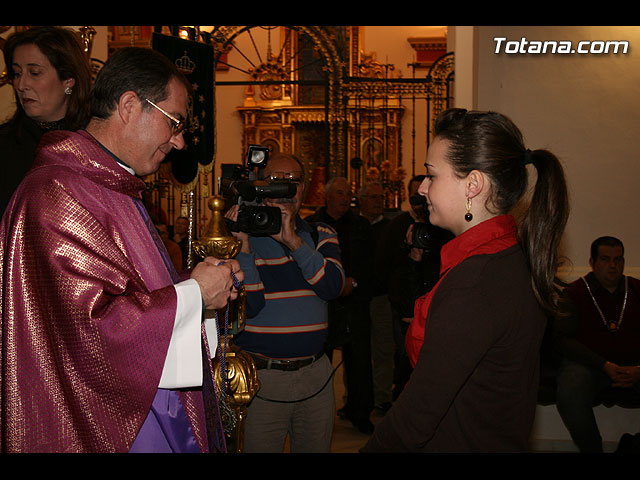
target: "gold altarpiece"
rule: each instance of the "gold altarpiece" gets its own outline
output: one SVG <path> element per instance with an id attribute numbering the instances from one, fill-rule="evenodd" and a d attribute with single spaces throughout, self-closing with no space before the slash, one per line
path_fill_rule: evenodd
<path id="1" fill-rule="evenodd" d="M 243 105 L 238 107 L 243 127 L 243 150 L 250 144 L 268 145 L 272 151 L 293 153 L 304 162 L 308 181 L 311 185 L 305 206 L 316 207 L 324 204 L 323 183 L 333 176 L 347 176 L 356 192 L 364 181 L 367 168 L 379 167 L 385 160 L 396 170 L 401 164 L 400 147 L 401 123 L 403 108 L 397 98 L 376 98 L 353 89 L 344 79 L 349 78 L 365 78 L 388 79 L 394 68 L 377 62 L 374 54 L 366 55 L 361 50 L 361 27 L 297 27 L 288 34 L 282 33 L 278 56 L 267 57 L 265 62 L 250 72 Z M 318 57 L 323 66 L 321 78 L 309 74 L 298 58 Z"/>

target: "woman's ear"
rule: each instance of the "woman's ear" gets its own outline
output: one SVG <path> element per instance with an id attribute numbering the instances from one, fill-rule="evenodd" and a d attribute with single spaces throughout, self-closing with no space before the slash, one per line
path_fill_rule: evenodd
<path id="1" fill-rule="evenodd" d="M 473 198 L 482 193 L 488 186 L 487 178 L 483 172 L 476 170 L 472 170 L 467 176 L 465 180 L 466 184 L 466 194 L 468 198 Z"/>

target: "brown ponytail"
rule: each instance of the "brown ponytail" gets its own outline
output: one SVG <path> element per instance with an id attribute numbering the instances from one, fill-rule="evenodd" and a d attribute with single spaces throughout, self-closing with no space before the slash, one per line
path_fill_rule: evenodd
<path id="1" fill-rule="evenodd" d="M 520 242 L 527 255 L 533 279 L 534 292 L 542 306 L 549 312 L 553 312 L 557 306 L 558 283 L 556 275 L 559 264 L 558 249 L 569 214 L 569 206 L 567 189 L 563 169 L 557 157 L 547 150 L 536 150 L 531 152 L 532 162 L 536 166 L 538 176 L 533 194 L 527 211 L 521 221 L 519 229 Z"/>

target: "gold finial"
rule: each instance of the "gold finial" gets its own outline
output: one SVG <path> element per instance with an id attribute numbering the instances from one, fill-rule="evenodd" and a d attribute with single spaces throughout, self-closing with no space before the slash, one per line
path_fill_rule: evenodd
<path id="1" fill-rule="evenodd" d="M 239 252 L 242 245 L 241 241 L 232 236 L 226 224 L 223 214 L 225 202 L 224 198 L 220 196 L 212 196 L 208 202 L 208 207 L 212 212 L 212 216 L 201 238 L 197 241 L 193 241 L 193 252 L 202 258 L 210 256 L 220 259 L 230 259 L 235 257 Z"/>
<path id="2" fill-rule="evenodd" d="M 93 42 L 93 38 L 97 32 L 92 26 L 82 26 L 79 30 L 80 37 L 82 46 L 86 56 L 89 58 L 91 57 L 91 54 Z"/>

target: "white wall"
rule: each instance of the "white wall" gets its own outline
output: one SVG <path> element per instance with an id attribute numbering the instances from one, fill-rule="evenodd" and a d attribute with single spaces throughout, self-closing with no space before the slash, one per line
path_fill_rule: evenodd
<path id="1" fill-rule="evenodd" d="M 639 58 L 640 30 L 636 27 L 573 26 L 569 27 L 486 27 L 477 27 L 477 108 L 497 110 L 510 116 L 522 130 L 529 148 L 548 148 L 559 156 L 565 167 L 570 190 L 571 214 L 564 239 L 564 252 L 574 265 L 569 277 L 587 272 L 590 241 L 601 235 L 616 235 L 625 243 L 627 272 L 636 275 L 640 269 L 640 229 L 638 225 L 637 180 L 640 176 L 640 66 Z M 510 40 L 569 40 L 575 45 L 582 40 L 627 40 L 630 45 L 627 54 L 586 55 L 556 54 L 532 55 L 495 53 L 495 37 L 504 37 Z"/>

